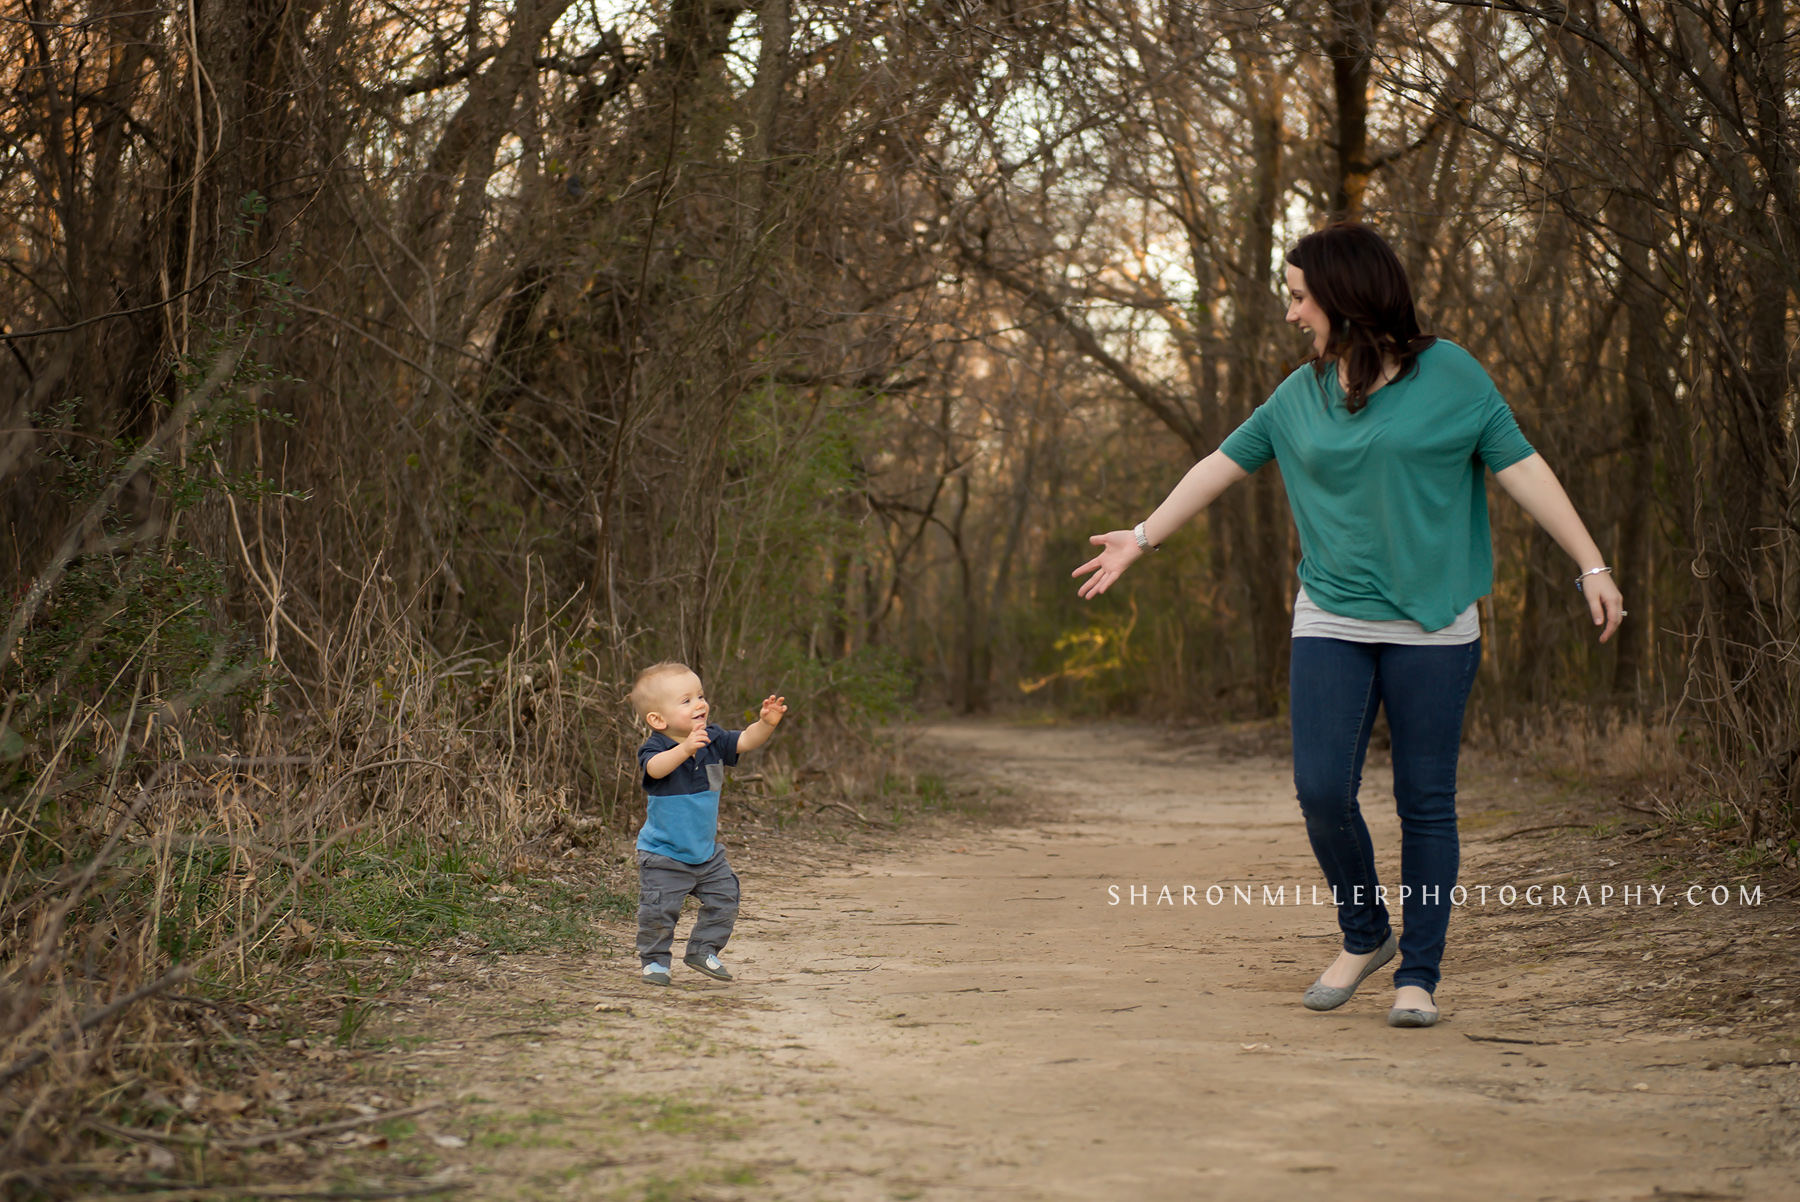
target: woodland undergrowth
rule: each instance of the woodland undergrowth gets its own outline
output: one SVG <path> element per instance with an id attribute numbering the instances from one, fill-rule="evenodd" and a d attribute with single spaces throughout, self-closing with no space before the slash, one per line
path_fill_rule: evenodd
<path id="1" fill-rule="evenodd" d="M 260 630 L 233 620 L 218 603 L 224 569 L 181 537 L 182 521 L 209 504 L 240 521 L 278 490 L 271 479 L 199 468 L 236 423 L 271 416 L 249 400 L 267 373 L 247 355 L 249 324 L 232 330 L 183 376 L 185 390 L 150 440 L 104 439 L 65 460 L 59 477 L 77 516 L 36 586 L 4 611 L 15 652 L 3 670 L 10 703 L 1 723 L 0 966 L 6 985 L 0 1017 L 0 1186 L 17 1198 L 253 1180 L 268 1170 L 231 1157 L 172 1157 L 169 1147 L 253 1148 L 255 1133 L 281 1126 L 286 1092 L 257 1060 L 259 1041 L 333 1051 L 353 1044 L 376 995 L 421 952 L 446 946 L 474 955 L 593 946 L 605 925 L 635 912 L 636 894 L 590 865 L 618 860 L 643 814 L 635 748 L 642 738 L 597 615 L 528 582 L 504 644 L 437 646 L 409 615 L 416 609 L 378 551 L 351 585 L 343 618 L 306 629 L 280 609 L 281 554 L 244 563 L 271 601 Z M 744 726 L 762 689 L 783 690 L 793 711 L 776 740 L 735 775 L 726 806 L 778 826 L 827 820 L 887 826 L 932 793 L 898 771 L 895 739 L 881 729 L 902 703 L 893 672 L 878 658 L 810 667 L 778 646 L 773 658 L 727 660 L 714 696 L 716 721 Z M 173 501 L 168 526 L 134 520 L 128 501 L 135 480 Z M 281 633 L 307 654 L 282 657 Z"/>
<path id="2" fill-rule="evenodd" d="M 727 798 L 758 822 L 887 823 L 940 800 L 890 734 L 909 709 L 1263 723 L 1242 740 L 1260 746 L 1284 708 L 1296 542 L 1273 469 L 1234 489 L 1105 597 L 1081 602 L 1069 577 L 1098 531 L 1130 526 L 1257 407 L 1306 353 L 1282 321 L 1281 248 L 1329 220 L 1374 224 L 1405 262 L 1425 326 L 1475 354 L 1569 490 L 1629 599 L 1627 626 L 1598 646 L 1553 540 L 1496 493 L 1494 578 L 1470 733 L 1475 747 L 1620 798 L 1660 828 L 1705 827 L 1747 871 L 1793 874 L 1800 859 L 1799 255 L 1792 6 L 1662 2 L 1572 10 L 1527 4 L 861 3 L 849 0 L 226 2 L 155 5 L 34 0 L 30 19 L 0 23 L 0 312 L 0 571 L 0 1183 L 11 1196 L 71 1196 L 250 1172 L 210 1153 L 282 1118 L 251 1046 L 270 1038 L 322 1054 L 354 1045 L 371 996 L 421 948 L 580 944 L 623 906 L 619 876 L 578 871 L 629 834 L 641 806 L 625 690 L 636 669 L 668 657 L 695 664 L 728 726 L 780 691 L 792 714 Z"/>

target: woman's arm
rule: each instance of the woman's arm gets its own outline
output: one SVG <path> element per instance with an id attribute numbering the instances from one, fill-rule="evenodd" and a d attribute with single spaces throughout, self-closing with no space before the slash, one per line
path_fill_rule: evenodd
<path id="1" fill-rule="evenodd" d="M 1543 528 L 1585 573 L 1606 563 L 1552 469 L 1540 455 L 1535 453 L 1495 474 L 1502 488 Z M 1583 576 L 1583 593 L 1596 626 L 1604 626 L 1599 641 L 1606 642 L 1616 630 L 1624 613 L 1622 596 L 1610 573 Z"/>
<path id="2" fill-rule="evenodd" d="M 1215 451 L 1192 468 L 1144 523 L 1147 538 L 1152 545 L 1158 545 L 1196 515 L 1233 484 L 1246 478 L 1248 473 L 1223 452 Z M 1104 548 L 1099 555 L 1073 571 L 1072 576 L 1079 577 L 1091 571 L 1094 575 L 1078 588 L 1079 597 L 1090 599 L 1104 593 L 1143 553 L 1129 529 L 1090 537 L 1090 543 Z"/>

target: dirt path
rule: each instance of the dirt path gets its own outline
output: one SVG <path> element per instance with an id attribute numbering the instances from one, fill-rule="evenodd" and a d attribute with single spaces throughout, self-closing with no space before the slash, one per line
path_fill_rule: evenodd
<path id="1" fill-rule="evenodd" d="M 1456 1199 L 1800 1198 L 1800 1066 L 1755 1067 L 1771 1048 L 1643 1024 L 1586 962 L 1523 965 L 1491 949 L 1459 951 L 1456 919 L 1437 1028 L 1403 1032 L 1385 1026 L 1386 974 L 1339 1012 L 1312 1014 L 1297 999 L 1337 947 L 1329 908 L 1231 904 L 1234 886 L 1310 886 L 1317 880 L 1281 762 L 1223 759 L 1188 742 L 1133 728 L 1019 728 L 992 725 L 939 727 L 929 739 L 973 769 L 1047 798 L 1053 819 L 936 843 L 913 853 L 847 857 L 777 881 L 760 872 L 756 846 L 735 852 L 747 905 L 729 956 L 742 980 L 725 988 L 678 968 L 675 989 L 639 985 L 629 952 L 590 966 L 513 958 L 490 972 L 482 1004 L 422 1005 L 401 1025 L 437 1042 L 382 1058 L 383 1071 L 414 1093 L 476 1100 L 421 1120 L 420 1143 L 467 1173 L 480 1196 L 762 1199 Z M 1390 806 L 1370 805 L 1386 877 L 1399 841 Z M 1167 886 L 1174 901 L 1192 884 L 1198 904 L 1129 905 L 1130 886 Z M 1386 797 L 1387 781 L 1375 773 L 1364 796 Z M 1794 921 L 1792 904 L 1768 918 Z"/>

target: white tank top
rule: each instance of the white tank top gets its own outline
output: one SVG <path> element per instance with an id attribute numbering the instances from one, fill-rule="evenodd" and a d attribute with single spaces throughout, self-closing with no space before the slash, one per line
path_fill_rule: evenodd
<path id="1" fill-rule="evenodd" d="M 1346 617 L 1330 613 L 1320 608 L 1310 599 L 1302 585 L 1297 592 L 1294 603 L 1292 637 L 1323 637 L 1363 643 L 1387 643 L 1413 645 L 1464 645 L 1480 638 L 1480 625 L 1476 604 L 1471 604 L 1443 629 L 1427 632 L 1419 622 L 1408 619 L 1392 620 L 1369 620 Z"/>

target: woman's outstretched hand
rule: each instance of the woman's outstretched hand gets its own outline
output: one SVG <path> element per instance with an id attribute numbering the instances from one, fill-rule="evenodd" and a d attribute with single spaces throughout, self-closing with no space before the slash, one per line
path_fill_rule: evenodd
<path id="1" fill-rule="evenodd" d="M 1133 531 L 1117 530 L 1109 533 L 1090 537 L 1090 543 L 1104 548 L 1099 554 L 1070 573 L 1077 578 L 1092 571 L 1092 576 L 1079 587 L 1078 595 L 1084 599 L 1091 599 L 1105 592 L 1123 573 L 1128 567 L 1145 553 L 1137 544 Z"/>
<path id="2" fill-rule="evenodd" d="M 1248 473 L 1222 451 L 1215 451 L 1194 465 L 1145 522 L 1167 538 L 1200 512 L 1232 484 L 1246 478 Z M 1103 548 L 1099 554 L 1073 571 L 1071 575 L 1077 577 L 1093 573 L 1078 589 L 1078 596 L 1089 600 L 1105 592 L 1144 553 L 1131 530 L 1116 530 L 1105 534 L 1090 537 L 1090 543 Z M 1146 537 L 1154 538 L 1147 529 Z"/>
<path id="3" fill-rule="evenodd" d="M 1594 625 L 1604 627 L 1598 640 L 1604 644 L 1616 632 L 1625 613 L 1622 595 L 1610 574 L 1587 575 L 1583 581 L 1583 594 L 1591 613 Z"/>

